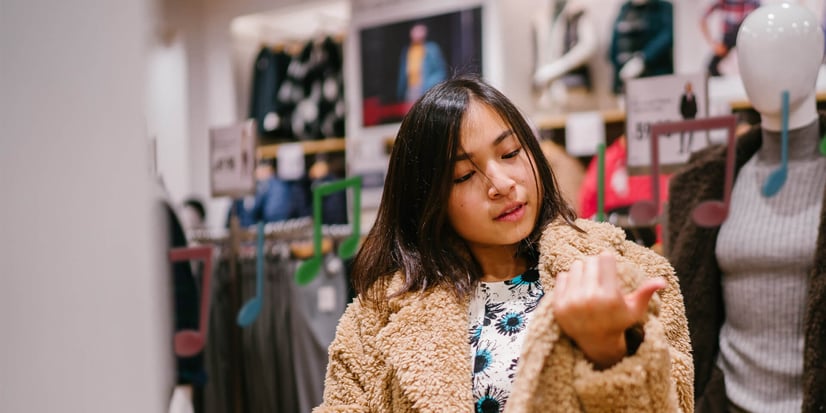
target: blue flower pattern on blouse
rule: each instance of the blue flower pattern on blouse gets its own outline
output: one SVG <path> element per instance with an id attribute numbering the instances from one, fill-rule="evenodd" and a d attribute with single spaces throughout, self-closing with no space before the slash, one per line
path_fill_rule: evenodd
<path id="1" fill-rule="evenodd" d="M 474 411 L 479 413 L 502 412 L 509 397 L 529 319 L 544 294 L 539 278 L 538 270 L 530 269 L 524 273 L 505 282 L 479 283 L 471 300 L 470 315 L 469 338 L 473 370 L 473 383 Z"/>

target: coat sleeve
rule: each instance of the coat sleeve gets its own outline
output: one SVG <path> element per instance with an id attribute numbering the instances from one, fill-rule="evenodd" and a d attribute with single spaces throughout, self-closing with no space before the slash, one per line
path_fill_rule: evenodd
<path id="1" fill-rule="evenodd" d="M 627 357 L 607 370 L 599 371 L 578 352 L 574 369 L 574 386 L 585 412 L 674 412 L 693 413 L 693 367 L 687 323 L 684 310 L 683 300 L 678 281 L 671 266 L 663 257 L 644 247 L 625 241 L 621 253 L 631 262 L 620 267 L 620 273 L 630 274 L 630 279 L 663 276 L 669 285 L 654 296 L 647 321 L 642 326 L 642 341 L 634 354 Z"/>
<path id="2" fill-rule="evenodd" d="M 322 404 L 314 409 L 312 413 L 357 412 L 368 412 L 368 395 L 364 381 L 367 352 L 364 345 L 360 320 L 364 317 L 364 308 L 357 301 L 349 305 L 339 322 L 335 338 L 328 349 L 329 359 L 326 376 Z"/>

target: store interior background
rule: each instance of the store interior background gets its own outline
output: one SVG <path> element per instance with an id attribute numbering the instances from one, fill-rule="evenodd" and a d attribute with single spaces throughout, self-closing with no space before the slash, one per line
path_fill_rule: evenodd
<path id="1" fill-rule="evenodd" d="M 246 111 L 251 66 L 260 43 L 312 38 L 320 33 L 345 34 L 345 84 L 349 109 L 357 105 L 358 81 L 353 61 L 357 48 L 354 27 L 407 16 L 441 12 L 474 5 L 483 5 L 484 75 L 529 114 L 540 118 L 530 87 L 534 54 L 530 23 L 545 0 L 365 0 L 337 1 L 263 0 L 71 0 L 3 0 L 0 4 L 0 168 L 0 261 L 4 266 L 0 278 L 0 411 L 127 412 L 159 412 L 167 407 L 172 379 L 168 280 L 150 275 L 164 273 L 161 235 L 153 202 L 160 191 L 151 176 L 150 138 L 156 138 L 157 168 L 174 204 L 193 194 L 208 200 L 209 225 L 222 227 L 230 200 L 209 198 L 208 129 L 240 121 Z M 675 56 L 676 74 L 702 71 L 710 52 L 696 26 L 705 1 L 674 0 Z M 395 126 L 361 130 L 348 112 L 347 152 L 378 153 Z M 745 96 L 737 79 L 727 79 L 718 86 L 709 84 L 711 99 L 737 99 Z M 606 23 L 619 6 L 619 0 L 601 1 Z M 822 16 L 823 2 L 811 0 L 802 2 Z M 370 226 L 370 210 L 364 210 L 364 227 Z"/>
<path id="2" fill-rule="evenodd" d="M 357 35 L 360 28 L 481 5 L 483 9 L 483 68 L 486 78 L 506 93 L 524 111 L 537 122 L 548 116 L 547 111 L 537 105 L 531 82 L 535 59 L 533 28 L 537 14 L 549 7 L 550 0 L 457 0 L 453 1 L 365 0 L 274 1 L 244 0 L 235 2 L 182 0 L 164 2 L 159 24 L 166 41 L 155 45 L 149 58 L 148 133 L 158 141 L 158 168 L 175 202 L 191 194 L 198 194 L 208 199 L 209 185 L 207 170 L 209 127 L 226 125 L 242 120 L 247 112 L 253 61 L 262 44 L 280 44 L 311 39 L 325 35 L 344 35 L 345 91 L 347 102 L 347 166 L 353 171 L 387 161 L 385 157 L 377 161 L 377 155 L 384 155 L 384 141 L 395 134 L 397 125 L 360 128 L 360 86 Z M 674 5 L 674 51 L 675 73 L 702 73 L 711 51 L 699 32 L 698 23 L 706 2 L 675 0 Z M 726 111 L 730 100 L 746 99 L 738 78 L 713 79 L 709 87 L 711 115 Z M 599 52 L 606 56 L 612 21 L 623 0 L 604 0 L 591 10 L 601 39 Z M 212 199 L 207 206 L 211 226 L 221 226 L 229 206 L 229 199 Z M 609 82 L 610 64 L 606 57 L 596 81 Z M 821 15 L 822 0 L 799 0 Z M 708 20 L 712 35 L 719 31 L 719 15 Z M 723 69 L 737 70 L 733 53 L 723 64 Z M 363 230 L 369 229 L 371 210 L 364 210 Z M 622 105 L 622 100 L 611 100 L 607 105 Z M 378 193 L 372 203 L 378 203 Z M 763 0 L 767 3 L 780 0 Z"/>

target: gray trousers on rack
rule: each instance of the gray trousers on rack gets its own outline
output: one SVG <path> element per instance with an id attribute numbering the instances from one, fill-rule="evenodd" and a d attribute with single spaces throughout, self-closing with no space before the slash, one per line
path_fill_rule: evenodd
<path id="1" fill-rule="evenodd" d="M 344 263 L 335 254 L 327 254 L 324 259 L 324 264 L 315 279 L 309 284 L 301 286 L 294 282 L 289 282 L 291 292 L 290 325 L 294 372 L 297 390 L 297 400 L 299 412 L 308 413 L 322 402 L 324 383 L 328 359 L 328 348 L 334 338 L 338 322 L 344 311 L 348 300 L 348 283 Z"/>
<path id="2" fill-rule="evenodd" d="M 207 384 L 205 388 L 205 411 L 209 413 L 236 413 L 235 386 L 240 379 L 243 412 L 309 413 L 313 408 L 321 403 L 328 356 L 327 350 L 335 335 L 335 330 L 349 298 L 346 270 L 340 259 L 329 254 L 315 279 L 307 285 L 300 286 L 294 282 L 294 274 L 301 261 L 268 255 L 265 262 L 261 309 L 257 319 L 247 327 L 239 328 L 236 323 L 238 309 L 256 294 L 255 259 L 240 259 L 238 279 L 239 296 L 233 309 L 228 261 L 222 261 L 218 264 L 214 275 L 209 337 L 206 350 Z M 240 377 L 233 377 L 231 363 L 237 359 L 241 360 Z M 240 334 L 240 346 L 234 355 L 231 343 L 235 334 Z"/>

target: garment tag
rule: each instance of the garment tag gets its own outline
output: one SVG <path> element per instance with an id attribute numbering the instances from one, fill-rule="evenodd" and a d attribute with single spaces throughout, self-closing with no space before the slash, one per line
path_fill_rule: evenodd
<path id="1" fill-rule="evenodd" d="M 304 150 L 301 143 L 285 143 L 278 146 L 277 154 L 278 158 L 277 167 L 277 175 L 279 179 L 290 181 L 291 180 L 297 180 L 301 178 L 305 175 L 305 167 Z"/>
<path id="2" fill-rule="evenodd" d="M 573 156 L 590 156 L 596 154 L 597 150 L 598 144 L 605 142 L 605 124 L 601 112 L 581 112 L 569 113 L 566 117 L 565 134 L 566 151 Z"/>
<path id="3" fill-rule="evenodd" d="M 321 286 L 318 290 L 318 312 L 330 312 L 334 311 L 335 307 L 335 291 L 333 287 L 329 286 Z"/>

